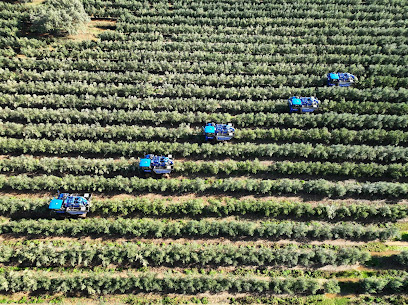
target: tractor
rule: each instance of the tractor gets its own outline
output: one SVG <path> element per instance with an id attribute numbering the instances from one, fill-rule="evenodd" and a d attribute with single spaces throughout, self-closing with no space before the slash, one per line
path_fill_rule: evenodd
<path id="1" fill-rule="evenodd" d="M 315 111 L 319 109 L 320 102 L 317 98 L 313 97 L 299 97 L 293 96 L 295 97 L 292 97 L 288 100 L 290 113 L 310 113 Z"/>
<path id="2" fill-rule="evenodd" d="M 77 194 L 69 193 L 59 193 L 58 191 L 57 197 L 52 199 L 49 204 L 49 210 L 60 215 L 66 215 L 77 216 L 83 218 L 85 218 L 90 209 L 91 203 L 91 199 L 92 195 L 88 193 Z"/>
<path id="3" fill-rule="evenodd" d="M 206 142 L 210 140 L 214 141 L 218 141 L 218 142 L 231 140 L 234 136 L 235 134 L 235 130 L 232 124 L 231 123 L 225 124 L 224 124 L 207 123 L 204 127 L 204 133 Z"/>
<path id="4" fill-rule="evenodd" d="M 172 156 L 173 155 L 162 156 L 158 156 L 151 154 L 146 154 L 139 162 L 139 166 L 140 170 L 144 173 L 154 173 L 158 175 L 169 174 L 170 174 L 174 167 L 174 162 Z"/>
<path id="5" fill-rule="evenodd" d="M 327 74 L 328 86 L 333 86 L 346 87 L 353 86 L 357 79 L 353 74 L 347 73 L 336 73 L 332 72 L 332 73 Z"/>

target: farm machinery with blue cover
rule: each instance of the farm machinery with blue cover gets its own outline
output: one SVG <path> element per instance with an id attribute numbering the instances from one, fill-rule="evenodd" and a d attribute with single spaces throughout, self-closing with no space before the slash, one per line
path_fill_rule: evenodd
<path id="1" fill-rule="evenodd" d="M 319 106 L 320 106 L 320 102 L 317 98 L 313 97 L 299 97 L 293 96 L 295 97 L 292 97 L 288 100 L 290 113 L 310 113 L 315 111 L 318 110 Z"/>
<path id="2" fill-rule="evenodd" d="M 232 139 L 234 137 L 235 133 L 235 129 L 231 123 L 225 124 L 224 124 L 207 123 L 204 127 L 204 133 L 206 142 L 210 140 L 215 141 L 228 141 Z"/>
<path id="3" fill-rule="evenodd" d="M 57 198 L 53 198 L 49 204 L 49 210 L 58 214 L 63 215 L 68 215 L 77 216 L 83 218 L 85 218 L 90 209 L 91 205 L 91 199 L 92 195 L 88 193 L 79 194 L 65 193 L 60 193 L 58 192 Z"/>
<path id="4" fill-rule="evenodd" d="M 336 73 L 332 72 L 328 74 L 327 75 L 328 86 L 333 86 L 346 87 L 353 86 L 357 80 L 357 79 L 353 74 L 347 73 Z"/>
<path id="5" fill-rule="evenodd" d="M 163 156 L 159 156 L 151 154 L 147 154 L 144 158 L 140 159 L 139 163 L 139 167 L 142 172 L 145 173 L 154 173 L 158 175 L 165 175 L 170 174 L 174 167 L 174 162 L 172 156 L 172 155 Z"/>

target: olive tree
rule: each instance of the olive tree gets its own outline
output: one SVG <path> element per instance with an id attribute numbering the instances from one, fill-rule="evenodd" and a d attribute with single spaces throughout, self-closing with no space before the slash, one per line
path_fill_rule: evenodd
<path id="1" fill-rule="evenodd" d="M 43 4 L 34 10 L 30 17 L 32 24 L 32 30 L 37 33 L 44 34 L 46 33 L 54 35 L 76 34 L 83 26 L 91 20 L 85 11 L 81 0 L 46 0 Z"/>

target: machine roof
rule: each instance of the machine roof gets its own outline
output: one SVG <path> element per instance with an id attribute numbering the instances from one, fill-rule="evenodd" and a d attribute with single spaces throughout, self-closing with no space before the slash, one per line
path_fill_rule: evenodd
<path id="1" fill-rule="evenodd" d="M 141 167 L 150 167 L 151 163 L 151 159 L 149 158 L 144 158 L 140 160 L 139 165 Z"/>
<path id="2" fill-rule="evenodd" d="M 302 103 L 300 99 L 295 97 L 293 98 L 292 99 L 292 105 L 301 105 Z"/>
<path id="3" fill-rule="evenodd" d="M 49 205 L 49 209 L 54 209 L 58 210 L 61 209 L 63 202 L 63 200 L 59 199 L 52 199 Z"/>
<path id="4" fill-rule="evenodd" d="M 339 79 L 339 75 L 336 73 L 330 73 L 329 75 L 331 79 Z"/>

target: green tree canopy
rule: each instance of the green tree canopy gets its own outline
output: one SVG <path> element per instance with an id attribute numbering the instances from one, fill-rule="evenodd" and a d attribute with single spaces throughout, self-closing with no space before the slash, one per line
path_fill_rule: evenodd
<path id="1" fill-rule="evenodd" d="M 48 33 L 54 35 L 59 35 L 74 34 L 78 32 L 80 28 L 90 21 L 90 19 L 85 10 L 81 1 L 79 0 L 46 0 L 43 4 L 36 9 L 31 15 L 32 26 L 32 30 L 41 34 Z"/>

